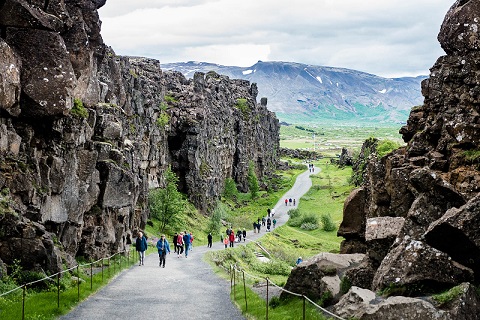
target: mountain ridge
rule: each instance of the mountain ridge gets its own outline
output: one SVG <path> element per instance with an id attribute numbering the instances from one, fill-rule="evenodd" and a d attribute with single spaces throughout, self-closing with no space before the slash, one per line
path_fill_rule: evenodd
<path id="1" fill-rule="evenodd" d="M 386 123 L 405 123 L 409 113 L 412 107 L 422 104 L 421 83 L 427 76 L 391 78 L 386 78 L 360 71 L 345 68 L 313 65 L 294 62 L 271 61 L 267 62 L 260 61 L 249 67 L 226 66 L 205 62 L 191 61 L 161 64 L 164 71 L 179 71 L 189 79 L 197 72 L 207 73 L 211 71 L 234 78 L 247 80 L 258 85 L 259 97 L 267 97 L 269 110 L 275 112 L 281 121 L 292 122 L 317 122 L 328 121 Z"/>

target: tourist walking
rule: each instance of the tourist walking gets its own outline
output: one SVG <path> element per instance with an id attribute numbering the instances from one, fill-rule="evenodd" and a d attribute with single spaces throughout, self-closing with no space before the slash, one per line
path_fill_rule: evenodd
<path id="1" fill-rule="evenodd" d="M 178 235 L 177 240 L 177 258 L 179 258 L 181 254 L 182 255 L 184 251 L 183 242 L 183 234 L 182 232 Z"/>
<path id="2" fill-rule="evenodd" d="M 144 264 L 145 251 L 146 251 L 148 246 L 146 237 L 142 234 L 144 233 L 140 231 L 139 233 L 138 231 L 138 236 L 136 240 L 136 250 L 139 254 L 139 266 L 145 265 Z"/>
<path id="3" fill-rule="evenodd" d="M 229 237 L 228 241 L 229 240 L 230 247 L 232 247 L 233 249 L 235 240 L 235 234 L 233 230 L 233 228 L 230 233 Z"/>
<path id="4" fill-rule="evenodd" d="M 178 234 L 176 231 L 173 237 L 172 242 L 174 245 L 174 253 L 177 253 L 178 248 L 177 247 L 177 240 Z"/>
<path id="5" fill-rule="evenodd" d="M 244 228 L 242 233 L 243 237 L 243 238 L 244 243 L 246 238 L 247 232 L 246 234 L 246 229 Z"/>
<path id="6" fill-rule="evenodd" d="M 288 199 L 284 199 L 286 200 L 284 201 L 286 206 L 288 205 Z"/>
<path id="7" fill-rule="evenodd" d="M 227 249 L 229 242 L 229 238 L 227 237 L 225 237 L 223 241 L 225 248 L 226 249 Z"/>
<path id="8" fill-rule="evenodd" d="M 276 219 L 273 219 L 272 223 L 273 221 L 273 227 L 274 229 L 277 221 L 276 220 Z"/>
<path id="9" fill-rule="evenodd" d="M 210 248 L 212 248 L 212 242 L 213 238 L 211 233 L 210 232 L 207 236 L 207 242 L 208 242 L 207 246 Z"/>
<path id="10" fill-rule="evenodd" d="M 170 249 L 169 245 L 168 240 L 165 239 L 165 235 L 161 235 L 161 237 L 157 242 L 156 246 L 158 251 L 159 257 L 159 266 L 165 268 L 166 255 L 167 251 L 170 255 Z"/>
<path id="11" fill-rule="evenodd" d="M 185 258 L 188 258 L 188 252 L 190 248 L 191 240 L 190 234 L 185 230 L 184 233 L 183 237 L 183 241 L 185 248 Z"/>

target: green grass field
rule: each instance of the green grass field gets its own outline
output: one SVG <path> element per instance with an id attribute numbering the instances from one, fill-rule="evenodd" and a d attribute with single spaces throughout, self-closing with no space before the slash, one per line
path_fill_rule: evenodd
<path id="1" fill-rule="evenodd" d="M 342 148 L 345 147 L 348 149 L 360 149 L 364 141 L 370 137 L 374 137 L 380 139 L 388 139 L 399 143 L 404 144 L 399 133 L 400 126 L 370 127 L 344 126 L 333 126 L 323 125 L 318 127 L 310 125 L 294 125 L 286 126 L 282 125 L 280 129 L 280 146 L 284 148 L 297 149 L 314 150 L 326 156 L 334 156 L 341 153 Z"/>

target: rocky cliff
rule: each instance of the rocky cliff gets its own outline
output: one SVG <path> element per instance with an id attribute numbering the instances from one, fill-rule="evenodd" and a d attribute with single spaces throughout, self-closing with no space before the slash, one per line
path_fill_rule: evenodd
<path id="1" fill-rule="evenodd" d="M 302 264 L 293 270 L 286 286 L 289 290 L 302 290 L 302 279 L 313 279 L 309 290 L 315 289 L 313 296 L 317 298 L 327 296 L 334 312 L 344 318 L 371 319 L 477 319 L 480 312 L 480 296 L 477 289 L 480 284 L 480 170 L 480 66 L 480 1 L 458 0 L 449 10 L 442 25 L 438 38 L 446 54 L 438 59 L 431 69 L 430 77 L 422 82 L 423 105 L 412 109 L 408 122 L 401 130 L 406 146 L 379 159 L 370 151 L 375 148 L 375 141 L 371 140 L 364 146 L 365 155 L 370 154 L 360 188 L 353 191 L 345 201 L 342 223 L 337 234 L 345 238 L 341 246 L 341 253 L 347 258 L 354 254 L 365 254 L 362 258 L 341 267 L 335 260 L 321 255 Z M 447 300 L 441 303 L 427 297 L 450 289 Z"/>
<path id="2" fill-rule="evenodd" d="M 393 291 L 397 294 L 415 296 L 438 292 L 465 282 L 480 285 L 480 145 L 479 87 L 480 36 L 479 31 L 480 1 L 456 1 L 447 14 L 441 28 L 438 39 L 447 54 L 439 58 L 431 70 L 430 77 L 422 83 L 422 92 L 425 98 L 422 106 L 412 109 L 407 125 L 400 130 L 407 145 L 380 159 L 370 158 L 363 185 L 352 193 L 345 203 L 344 218 L 338 234 L 346 238 L 341 248 L 344 253 L 364 252 L 368 255 L 365 263 L 350 273 L 351 283 L 368 289 Z"/>
<path id="3" fill-rule="evenodd" d="M 220 196 L 225 178 L 231 177 L 245 190 L 249 160 L 254 162 L 259 179 L 273 170 L 276 164 L 279 144 L 279 124 L 273 113 L 266 109 L 266 98 L 257 104 L 257 87 L 244 80 L 234 80 L 214 74 L 197 74 L 191 81 L 176 73 L 163 73 L 159 62 L 151 59 L 116 56 L 102 41 L 97 11 L 106 1 L 83 0 L 79 1 L 62 0 L 46 1 L 0 0 L 0 259 L 7 263 L 19 258 L 24 268 L 57 271 L 63 263 L 72 264 L 76 256 L 95 258 L 124 249 L 130 242 L 134 232 L 144 227 L 149 214 L 147 202 L 149 188 L 163 187 L 163 173 L 170 164 L 180 179 L 180 188 L 201 211 L 207 214 Z"/>

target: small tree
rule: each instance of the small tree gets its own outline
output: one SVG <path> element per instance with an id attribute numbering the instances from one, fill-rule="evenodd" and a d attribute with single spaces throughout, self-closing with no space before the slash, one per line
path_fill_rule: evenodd
<path id="1" fill-rule="evenodd" d="M 237 187 L 235 181 L 231 178 L 227 178 L 225 181 L 225 185 L 223 195 L 226 198 L 231 199 L 237 196 L 238 192 Z"/>
<path id="2" fill-rule="evenodd" d="M 221 220 L 226 217 L 227 213 L 227 209 L 226 209 L 225 205 L 220 202 L 218 202 L 211 216 L 211 217 L 208 228 L 208 232 L 210 232 L 214 234 L 218 234 L 219 233 L 222 226 Z"/>
<path id="3" fill-rule="evenodd" d="M 251 196 L 252 199 L 256 199 L 258 197 L 259 187 L 258 181 L 257 177 L 255 173 L 255 169 L 253 161 L 250 161 L 249 164 L 248 172 L 248 176 L 247 181 L 248 179 L 248 185 Z"/>
<path id="4" fill-rule="evenodd" d="M 169 166 L 165 173 L 166 186 L 163 188 L 159 188 L 151 191 L 149 195 L 149 206 L 152 217 L 160 221 L 160 231 L 164 232 L 165 228 L 169 222 L 173 221 L 177 215 L 184 212 L 186 207 L 186 200 L 184 200 L 183 195 L 177 190 L 178 179 Z"/>

